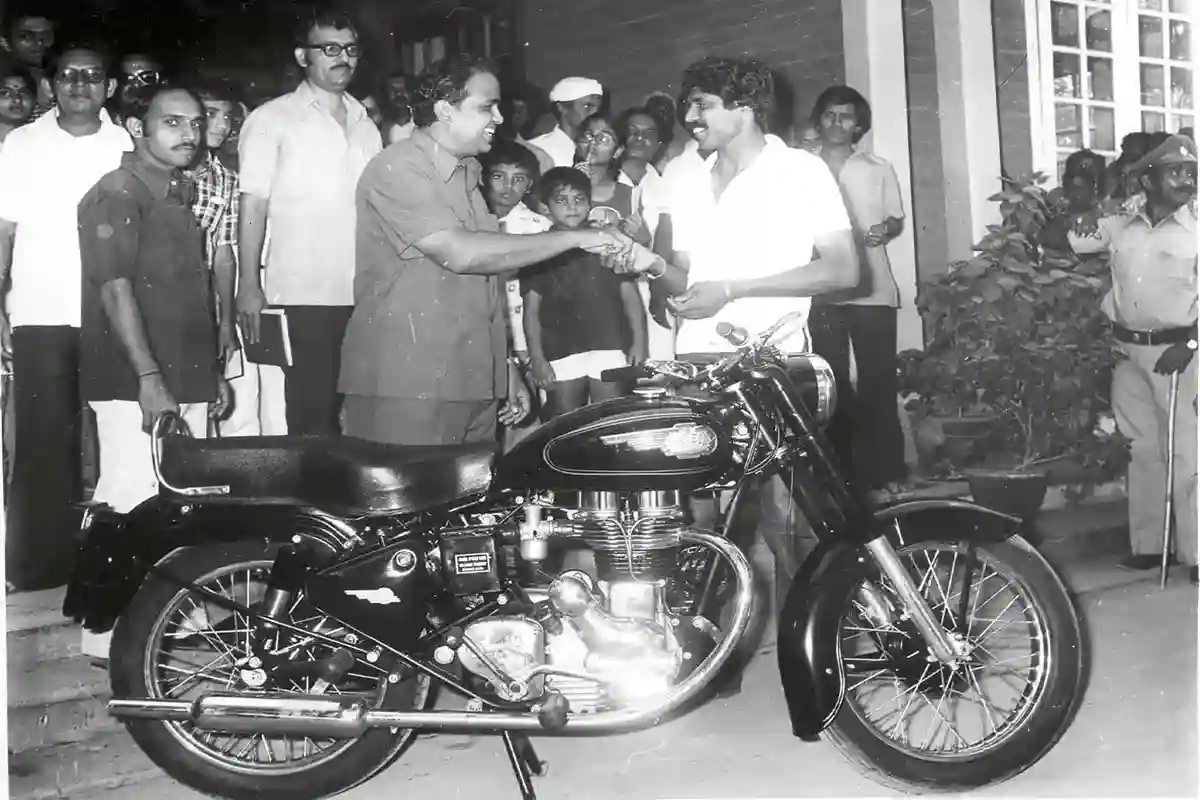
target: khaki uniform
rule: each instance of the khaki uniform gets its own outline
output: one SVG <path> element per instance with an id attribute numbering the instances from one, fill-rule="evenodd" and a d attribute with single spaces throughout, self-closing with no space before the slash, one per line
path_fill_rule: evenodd
<path id="1" fill-rule="evenodd" d="M 1070 236 L 1076 252 L 1094 252 L 1107 248 L 1112 257 L 1113 288 L 1104 301 L 1103 310 L 1115 324 L 1134 331 L 1158 331 L 1195 326 L 1197 319 L 1197 216 L 1194 202 L 1180 207 L 1176 213 L 1153 226 L 1143 211 L 1112 216 L 1102 221 L 1095 237 Z M 1131 548 L 1134 555 L 1155 555 L 1161 552 L 1166 474 L 1170 376 L 1154 373 L 1155 365 L 1169 345 L 1121 343 L 1128 358 L 1118 365 L 1113 376 L 1112 403 L 1119 431 L 1132 440 L 1128 482 Z M 1194 567 L 1197 563 L 1197 410 L 1197 359 L 1193 358 L 1187 369 L 1180 374 L 1176 413 L 1174 502 L 1176 554 L 1181 562 Z"/>

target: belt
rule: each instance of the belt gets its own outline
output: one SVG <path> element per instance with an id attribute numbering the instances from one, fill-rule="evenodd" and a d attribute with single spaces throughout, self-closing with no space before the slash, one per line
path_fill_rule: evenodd
<path id="1" fill-rule="evenodd" d="M 1173 344 L 1197 338 L 1197 326 L 1194 324 L 1190 326 L 1145 331 L 1129 329 L 1113 322 L 1113 333 L 1118 342 L 1147 346 Z"/>

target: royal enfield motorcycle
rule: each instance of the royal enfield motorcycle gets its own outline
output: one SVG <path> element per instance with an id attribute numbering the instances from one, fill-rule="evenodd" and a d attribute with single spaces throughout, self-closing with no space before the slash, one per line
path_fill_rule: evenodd
<path id="1" fill-rule="evenodd" d="M 613 734 L 647 728 L 703 703 L 736 671 L 763 602 L 748 559 L 762 491 L 780 475 L 819 543 L 794 576 L 778 613 L 777 658 L 791 729 L 804 742 L 824 738 L 875 780 L 904 789 L 964 790 L 1009 779 L 1037 762 L 1061 738 L 1082 698 L 1085 655 L 1078 614 L 1056 572 L 1022 536 L 1020 520 L 964 501 L 922 500 L 872 508 L 847 487 L 821 431 L 837 403 L 832 371 L 820 357 L 785 355 L 770 344 L 785 320 L 758 336 L 723 329 L 737 350 L 709 363 L 654 362 L 604 376 L 641 379 L 632 395 L 585 407 L 549 422 L 501 457 L 490 444 L 401 448 L 341 437 L 192 438 L 162 417 L 151 440 L 162 491 L 127 514 L 90 506 L 63 612 L 96 632 L 112 629 L 110 714 L 123 720 L 136 743 L 171 777 L 206 794 L 246 800 L 324 798 L 368 780 L 393 763 L 422 731 L 499 735 L 525 798 L 535 797 L 532 778 L 544 770 L 530 739 Z M 438 689 L 464 698 L 455 709 L 434 702 Z M 697 523 L 703 502 L 718 509 L 704 530 Z"/>

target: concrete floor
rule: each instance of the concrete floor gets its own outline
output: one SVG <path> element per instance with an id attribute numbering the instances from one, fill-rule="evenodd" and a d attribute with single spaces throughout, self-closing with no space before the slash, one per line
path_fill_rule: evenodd
<path id="1" fill-rule="evenodd" d="M 977 792 L 978 796 L 1064 797 L 1197 796 L 1197 593 L 1177 570 L 1174 584 L 1162 592 L 1146 577 L 1117 572 L 1105 565 L 1073 567 L 1066 577 L 1079 592 L 1092 634 L 1094 662 L 1090 688 L 1076 720 L 1055 749 L 1029 771 L 1006 783 Z M 539 741 L 539 755 L 550 762 L 549 776 L 535 780 L 540 800 L 660 800 L 664 798 L 765 798 L 901 796 L 858 775 L 830 745 L 801 743 L 789 734 L 773 654 L 753 661 L 741 696 L 712 703 L 683 718 L 653 730 L 605 739 Z M 340 796 L 349 800 L 426 797 L 502 800 L 519 796 L 498 739 L 440 736 L 419 741 L 404 760 L 366 785 Z M 114 800 L 193 800 L 201 796 L 165 779 L 103 795 Z"/>

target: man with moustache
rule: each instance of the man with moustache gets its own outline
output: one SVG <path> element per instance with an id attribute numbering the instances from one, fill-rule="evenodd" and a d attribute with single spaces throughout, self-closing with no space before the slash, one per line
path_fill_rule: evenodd
<path id="1" fill-rule="evenodd" d="M 101 107 L 115 89 L 105 51 L 96 44 L 67 44 L 48 63 L 56 100 L 55 109 L 9 134 L 0 153 L 0 286 L 12 278 L 1 325 L 6 332 L 12 325 L 14 429 L 12 491 L 7 509 L 6 559 L 8 580 L 23 589 L 50 588 L 66 581 L 80 513 L 71 506 L 82 498 L 78 372 L 80 315 L 80 252 L 76 226 L 76 205 L 97 180 L 118 166 L 123 152 L 133 149 L 128 134 L 108 120 Z"/>
<path id="2" fill-rule="evenodd" d="M 1164 520 L 1164 489 L 1174 493 L 1176 555 L 1189 569 L 1190 582 L 1197 584 L 1197 366 L 1197 155 L 1194 140 L 1176 133 L 1130 166 L 1130 180 L 1146 193 L 1144 206 L 1098 220 L 1095 213 L 1083 215 L 1068 239 L 1076 253 L 1110 252 L 1113 285 L 1101 307 L 1113 323 L 1113 334 L 1127 357 L 1116 365 L 1112 381 L 1112 406 L 1119 430 L 1131 440 L 1128 474 L 1131 555 L 1121 565 L 1132 570 L 1151 570 L 1160 564 Z M 1176 412 L 1174 486 L 1166 487 L 1167 423 L 1173 398 Z M 1170 397 L 1171 375 L 1178 375 L 1178 398 Z"/>
<path id="3" fill-rule="evenodd" d="M 251 343 L 258 341 L 260 313 L 269 304 L 285 308 L 293 355 L 293 365 L 286 369 L 286 415 L 289 434 L 338 434 L 341 398 L 337 390 L 341 341 L 354 304 L 355 248 L 355 189 L 365 165 L 382 150 L 382 137 L 361 103 L 346 92 L 361 57 L 357 29 L 350 17 L 333 9 L 310 10 L 297 28 L 296 62 L 304 69 L 305 79 L 294 92 L 266 103 L 249 115 L 241 132 L 239 147 L 241 214 L 239 226 L 239 283 L 236 303 L 243 336 Z M 265 261 L 265 280 L 261 272 L 266 227 L 270 226 L 270 242 Z"/>
<path id="4" fill-rule="evenodd" d="M 503 279 L 513 271 L 577 248 L 616 257 L 632 248 L 632 241 L 616 231 L 587 228 L 520 235 L 501 233 L 481 194 L 478 155 L 489 151 L 502 117 L 499 111 L 500 88 L 494 67 L 486 60 L 460 55 L 434 62 L 416 79 L 411 95 L 416 130 L 410 139 L 391 146 L 369 164 L 358 186 L 358 251 L 354 284 L 355 308 L 343 342 L 340 389 L 345 395 L 345 434 L 374 441 L 412 445 L 437 445 L 497 441 L 497 421 L 506 426 L 521 421 L 529 412 L 529 397 L 516 366 L 508 360 Z"/>
<path id="5" fill-rule="evenodd" d="M 834 176 L 818 156 L 792 148 L 765 130 L 776 101 L 771 70 L 759 60 L 709 57 L 690 65 L 683 75 L 682 97 L 686 107 L 685 126 L 706 157 L 682 155 L 671 163 L 667 202 L 671 221 L 671 252 L 665 256 L 627 260 L 621 268 L 643 272 L 669 296 L 668 305 L 680 321 L 675 348 L 682 360 L 703 360 L 735 348 L 715 331 L 719 322 L 727 322 L 753 335 L 790 313 L 796 317 L 775 342 L 784 353 L 808 351 L 807 315 L 814 295 L 857 285 L 859 266 L 850 221 Z M 776 613 L 803 558 L 796 541 L 804 527 L 795 512 L 786 475 L 764 487 L 758 531 L 775 557 Z"/>
<path id="6" fill-rule="evenodd" d="M 158 417 L 168 411 L 180 414 L 196 437 L 205 436 L 208 414 L 219 419 L 228 404 L 228 386 L 220 375 L 212 294 L 204 257 L 203 234 L 191 209 L 193 187 L 180 172 L 192 162 L 204 136 L 204 111 L 199 101 L 186 90 L 161 88 L 127 93 L 121 111 L 128 132 L 135 138 L 135 152 L 125 154 L 118 168 L 101 178 L 78 205 L 78 234 L 82 259 L 83 295 L 80 372 L 82 394 L 96 414 L 101 463 L 94 500 L 124 514 L 159 491 L 150 453 L 149 433 Z M 104 659 L 107 655 L 107 637 L 84 633 L 84 654 Z"/>

